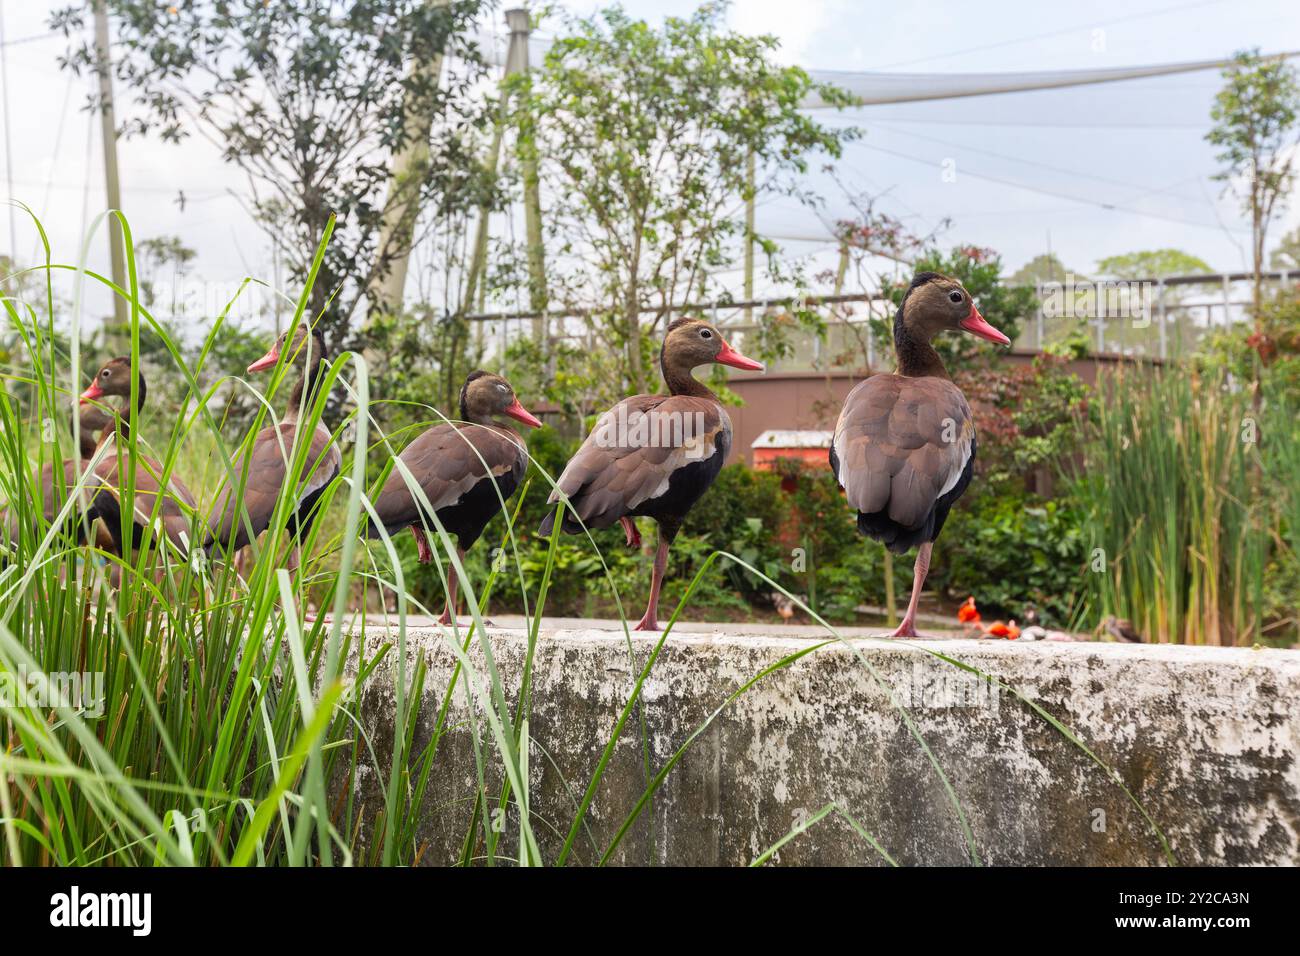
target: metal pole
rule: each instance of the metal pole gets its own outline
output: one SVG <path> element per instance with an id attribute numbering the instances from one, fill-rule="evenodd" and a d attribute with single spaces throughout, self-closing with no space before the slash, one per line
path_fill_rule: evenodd
<path id="1" fill-rule="evenodd" d="M 113 101 L 108 14 L 104 0 L 97 0 L 94 6 L 94 27 L 101 120 L 102 145 L 107 201 L 109 209 L 120 210 L 122 206 L 117 150 L 117 136 Z M 123 233 L 120 224 L 115 217 L 110 217 L 108 225 L 112 282 L 125 291 L 127 284 Z M 127 300 L 121 295 L 113 294 L 114 318 L 117 328 L 115 335 L 120 335 L 129 322 Z"/>
<path id="2" fill-rule="evenodd" d="M 1041 281 L 1036 279 L 1035 282 L 1035 296 L 1037 304 L 1036 321 L 1036 349 L 1041 352 L 1044 346 L 1045 328 L 1045 317 L 1043 305 L 1042 285 Z"/>
<path id="3" fill-rule="evenodd" d="M 1167 358 L 1168 353 L 1167 342 L 1167 323 L 1165 289 L 1164 279 L 1160 278 L 1157 285 L 1158 304 L 1159 340 L 1159 353 L 1162 360 Z"/>
<path id="4" fill-rule="evenodd" d="M 752 149 L 748 152 L 746 164 L 746 196 L 744 265 L 744 297 L 748 301 L 754 298 L 754 273 L 755 261 L 754 248 L 756 176 L 756 159 Z M 752 322 L 753 315 L 752 308 L 745 309 L 745 322 Z"/>
<path id="5" fill-rule="evenodd" d="M 1104 317 L 1103 301 L 1105 294 L 1105 282 L 1094 283 L 1094 308 L 1097 331 L 1097 354 L 1103 354 L 1105 350 Z"/>
<path id="6" fill-rule="evenodd" d="M 1230 282 L 1228 274 L 1224 273 L 1222 281 L 1224 316 L 1223 325 L 1225 329 L 1230 325 Z"/>

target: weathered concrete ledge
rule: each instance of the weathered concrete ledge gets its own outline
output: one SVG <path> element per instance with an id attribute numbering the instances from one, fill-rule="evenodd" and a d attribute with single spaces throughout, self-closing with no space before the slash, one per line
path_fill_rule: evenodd
<path id="1" fill-rule="evenodd" d="M 1112 770 L 1162 829 L 1177 864 L 1300 864 L 1300 653 L 1290 651 L 952 640 L 903 644 L 852 642 L 908 710 L 957 796 L 982 861 L 992 864 L 1146 865 L 1167 862 L 1156 834 L 1115 780 L 1017 697 L 923 652 L 927 647 L 981 669 L 1018 690 L 1066 725 Z M 648 812 L 636 822 L 611 859 L 623 864 L 745 864 L 832 801 L 849 813 L 901 864 L 960 864 L 970 861 L 961 826 L 945 787 L 886 692 L 847 646 L 824 647 L 767 676 L 723 710 L 669 774 Z M 535 829 L 547 859 L 553 859 L 655 638 L 633 637 L 634 668 L 622 632 L 552 630 L 543 635 L 535 657 L 531 714 L 530 799 Z M 651 771 L 655 773 L 726 698 L 764 668 L 814 643 L 810 639 L 692 634 L 671 635 L 644 688 L 644 719 Z M 448 863 L 458 856 L 469 820 L 476 773 L 464 690 L 457 687 L 427 796 L 420 836 L 426 864 Z M 575 848 L 574 862 L 596 860 L 645 790 L 647 779 L 639 720 L 632 718 L 614 754 Z M 833 813 L 785 845 L 776 860 L 783 864 L 879 864 L 883 858 Z M 455 661 L 438 629 L 409 629 L 410 653 L 424 655 L 429 666 L 416 745 L 427 743 Z M 385 776 L 392 733 L 392 680 L 381 668 L 362 698 Z M 523 632 L 490 631 L 496 662 L 514 706 L 526 645 Z M 519 824 L 513 807 L 503 830 L 502 852 L 509 853 Z M 393 637 L 373 628 L 366 641 L 371 648 Z M 481 646 L 470 657 L 481 668 Z"/>

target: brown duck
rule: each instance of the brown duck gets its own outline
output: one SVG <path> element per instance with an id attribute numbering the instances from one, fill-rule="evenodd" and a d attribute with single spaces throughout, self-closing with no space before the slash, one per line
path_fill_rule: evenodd
<path id="1" fill-rule="evenodd" d="M 913 587 L 906 615 L 892 636 L 916 638 L 915 619 L 920 593 L 928 572 L 931 552 L 949 511 L 971 480 L 976 451 L 976 436 L 970 408 L 961 390 L 952 382 L 931 342 L 942 331 L 963 331 L 1002 345 L 1010 345 L 1009 339 L 986 322 L 959 281 L 932 271 L 916 274 L 894 319 L 894 338 L 898 367 L 897 373 L 874 375 L 855 386 L 844 402 L 829 453 L 831 467 L 850 504 L 858 513 L 858 529 L 899 555 L 917 546 Z"/>
<path id="2" fill-rule="evenodd" d="M 493 419 L 500 414 L 535 428 L 543 424 L 523 407 L 505 378 L 482 371 L 473 371 L 460 390 L 459 413 L 463 423 L 441 423 L 424 431 L 403 450 L 399 458 L 423 493 L 429 508 L 414 494 L 404 474 L 395 465 L 374 504 L 378 519 L 390 535 L 409 527 L 415 539 L 421 565 L 434 560 L 427 532 L 437 530 L 429 514 L 430 507 L 447 533 L 456 536 L 461 557 L 477 540 L 490 520 L 515 491 L 527 468 L 526 446 L 516 431 Z M 438 623 L 452 624 L 456 615 L 458 579 L 454 570 L 449 570 L 445 608 Z M 378 530 L 372 526 L 368 535 L 378 537 Z"/>
<path id="3" fill-rule="evenodd" d="M 291 340 L 289 331 L 281 335 L 263 357 L 247 367 L 250 374 L 276 367 L 283 353 L 300 375 L 278 424 L 260 430 L 246 459 L 242 452 L 234 458 L 231 478 L 220 494 L 208 519 L 209 535 L 204 546 L 206 550 L 219 549 L 231 555 L 269 527 L 282 489 L 286 481 L 301 411 L 309 413 L 325 377 L 327 361 L 321 334 L 298 326 Z M 295 542 L 287 565 L 292 571 L 299 563 L 299 546 L 316 516 L 316 505 L 326 488 L 340 472 L 342 454 L 324 424 L 317 424 L 310 437 L 304 468 L 297 490 L 297 502 L 286 525 Z M 247 476 L 242 499 L 237 495 L 247 461 Z"/>
<path id="4" fill-rule="evenodd" d="M 93 517 L 100 518 L 112 539 L 114 551 L 124 555 L 121 508 L 124 483 L 131 479 L 130 436 L 135 416 L 145 407 L 147 384 L 143 373 L 135 373 L 135 405 L 131 405 L 132 371 L 130 358 L 123 355 L 107 362 L 80 396 L 81 406 L 93 408 L 91 404 L 112 397 L 121 397 L 121 406 L 115 409 L 108 407 L 108 418 L 101 437 L 91 456 L 100 451 L 102 457 L 92 472 L 99 481 L 92 500 Z M 162 481 L 164 470 L 162 464 L 145 454 L 137 436 L 132 505 L 132 547 L 139 547 L 146 525 L 155 515 L 168 539 L 184 551 L 189 551 L 196 504 L 194 496 L 176 474 L 168 475 L 165 488 Z M 82 412 L 83 427 L 100 419 Z"/>
<path id="5" fill-rule="evenodd" d="M 714 362 L 746 370 L 762 370 L 764 366 L 728 347 L 717 328 L 703 321 L 683 318 L 669 324 L 659 360 L 668 395 L 638 395 L 625 399 L 602 416 L 582 446 L 565 467 L 550 498 L 552 505 L 563 495 L 570 505 L 563 511 L 562 530 L 572 534 L 622 523 L 629 546 L 640 547 L 640 536 L 631 518 L 644 515 L 657 521 L 659 533 L 648 606 L 635 630 L 658 631 L 657 608 L 669 550 L 688 512 L 718 476 L 731 445 L 731 420 L 715 395 L 691 375 L 693 368 Z M 553 531 L 554 511 L 542 523 L 538 534 L 548 538 Z"/>

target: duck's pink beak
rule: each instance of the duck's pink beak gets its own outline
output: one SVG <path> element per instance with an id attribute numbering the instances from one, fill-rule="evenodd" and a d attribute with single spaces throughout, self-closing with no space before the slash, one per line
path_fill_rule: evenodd
<path id="1" fill-rule="evenodd" d="M 981 338 L 998 344 L 1011 345 L 1010 339 L 987 322 L 972 303 L 969 315 L 958 324 L 962 329 Z"/>
<path id="2" fill-rule="evenodd" d="M 714 361 L 718 363 L 744 370 L 761 371 L 765 368 L 763 364 L 745 356 L 731 348 L 727 343 L 723 342 L 721 348 Z"/>
<path id="3" fill-rule="evenodd" d="M 533 428 L 541 427 L 543 423 L 527 411 L 516 398 L 511 405 L 502 410 L 502 413 L 508 416 L 520 421 L 526 425 Z"/>
<path id="4" fill-rule="evenodd" d="M 278 343 L 270 349 L 267 354 L 247 367 L 248 373 L 258 372 L 275 366 L 279 359 Z"/>
<path id="5" fill-rule="evenodd" d="M 101 398 L 104 394 L 97 381 L 93 381 L 81 394 L 79 400 L 79 404 L 83 404 Z"/>

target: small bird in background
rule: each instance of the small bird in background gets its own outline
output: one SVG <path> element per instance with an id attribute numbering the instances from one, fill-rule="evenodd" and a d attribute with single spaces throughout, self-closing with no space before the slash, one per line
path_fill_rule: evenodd
<path id="1" fill-rule="evenodd" d="M 773 603 L 774 607 L 778 614 L 782 619 L 783 623 L 789 623 L 793 618 L 796 612 L 796 606 L 793 599 L 780 592 L 771 592 L 769 596 Z M 801 594 L 800 599 L 806 603 L 806 600 Z"/>
<path id="2" fill-rule="evenodd" d="M 959 608 L 957 613 L 958 621 L 963 624 L 974 624 L 978 625 L 981 620 L 981 616 L 976 606 L 974 596 L 969 596 Z"/>
<path id="3" fill-rule="evenodd" d="M 1010 622 L 1006 623 L 1000 620 L 984 628 L 985 633 L 991 637 L 1003 638 L 1010 640 L 1014 640 L 1020 637 L 1021 632 L 1015 620 L 1013 618 Z"/>
<path id="4" fill-rule="evenodd" d="M 1128 619 L 1119 619 L 1113 616 L 1108 616 L 1102 622 L 1099 629 L 1104 631 L 1121 642 L 1132 643 L 1144 643 L 1144 638 Z"/>

